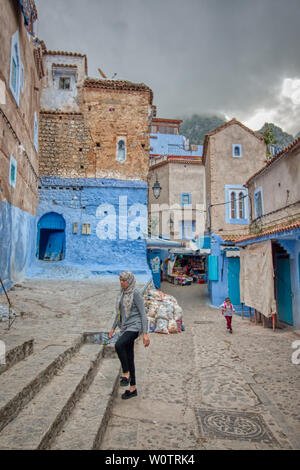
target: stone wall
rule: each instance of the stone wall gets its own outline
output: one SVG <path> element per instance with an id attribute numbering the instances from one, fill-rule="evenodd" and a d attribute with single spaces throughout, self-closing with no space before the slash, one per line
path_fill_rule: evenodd
<path id="1" fill-rule="evenodd" d="M 149 121 L 151 113 L 151 104 L 148 91 L 141 91 L 105 89 L 89 86 L 85 86 L 84 91 L 84 98 L 83 111 L 86 124 L 89 129 L 94 146 L 92 153 L 96 162 L 96 177 L 103 178 L 103 177 L 123 179 L 138 179 L 146 181 L 149 167 Z M 116 159 L 118 137 L 123 137 L 126 142 L 126 161 L 122 163 Z"/>
<path id="2" fill-rule="evenodd" d="M 42 176 L 79 177 L 96 177 L 96 172 L 95 145 L 91 137 L 90 132 L 85 123 L 83 114 L 77 113 L 41 112 L 40 117 L 40 142 L 39 140 L 40 152 L 39 171 Z"/>
<path id="3" fill-rule="evenodd" d="M 80 93 L 81 98 L 80 112 L 68 112 L 56 111 L 48 109 L 41 112 L 40 125 L 40 174 L 46 176 L 108 178 L 115 178 L 125 180 L 147 180 L 149 161 L 149 125 L 152 109 L 152 100 L 149 87 L 143 86 L 139 90 L 139 86 L 134 84 L 135 89 L 118 89 L 118 81 L 115 88 L 103 88 L 105 81 L 87 81 Z M 126 158 L 124 162 L 117 161 L 118 138 L 124 139 L 126 147 Z M 49 94 L 49 90 L 43 88 L 42 97 Z M 52 100 L 53 109 L 56 109 L 56 101 Z M 51 56 L 53 61 L 57 58 Z"/>

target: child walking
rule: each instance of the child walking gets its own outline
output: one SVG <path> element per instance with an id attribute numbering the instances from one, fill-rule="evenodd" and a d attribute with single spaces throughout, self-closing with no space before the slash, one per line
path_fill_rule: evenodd
<path id="1" fill-rule="evenodd" d="M 231 334 L 232 332 L 232 312 L 235 312 L 235 310 L 231 302 L 229 297 L 227 297 L 224 302 L 220 305 L 221 310 L 222 308 L 222 313 L 225 317 L 227 324 L 227 328 Z"/>

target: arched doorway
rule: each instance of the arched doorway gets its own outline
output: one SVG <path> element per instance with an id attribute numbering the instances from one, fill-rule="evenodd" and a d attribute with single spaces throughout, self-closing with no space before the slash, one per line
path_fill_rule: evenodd
<path id="1" fill-rule="evenodd" d="M 46 261 L 58 261 L 63 259 L 65 254 L 65 222 L 64 218 L 60 215 L 54 212 L 50 212 L 41 217 L 38 223 L 37 255 L 38 259 Z"/>

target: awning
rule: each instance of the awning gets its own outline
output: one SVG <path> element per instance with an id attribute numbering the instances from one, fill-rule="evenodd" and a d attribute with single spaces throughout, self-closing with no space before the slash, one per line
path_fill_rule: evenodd
<path id="1" fill-rule="evenodd" d="M 36 6 L 34 0 L 19 0 L 19 1 L 24 18 L 24 24 L 27 31 L 32 35 L 33 35 L 33 24 L 37 19 L 37 11 Z"/>
<path id="2" fill-rule="evenodd" d="M 146 240 L 147 248 L 164 248 L 166 249 L 178 247 L 178 248 L 182 248 L 182 243 L 169 240 L 162 239 L 158 238 L 147 238 Z"/>

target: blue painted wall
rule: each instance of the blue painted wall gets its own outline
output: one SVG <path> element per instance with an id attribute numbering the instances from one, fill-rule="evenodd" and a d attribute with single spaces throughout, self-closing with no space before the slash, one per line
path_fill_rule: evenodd
<path id="1" fill-rule="evenodd" d="M 116 240 L 100 240 L 95 231 L 101 218 L 96 215 L 97 207 L 102 204 L 110 204 L 114 206 L 116 213 L 119 217 L 119 196 L 127 196 L 127 210 L 134 204 L 140 204 L 144 206 L 147 214 L 147 183 L 140 181 L 127 181 L 107 179 L 75 178 L 77 179 L 50 177 L 44 177 L 40 179 L 39 194 L 39 204 L 37 216 L 37 223 L 44 214 L 54 212 L 63 216 L 66 224 L 65 235 L 65 253 L 64 260 L 58 263 L 88 267 L 101 273 L 118 273 L 125 269 L 131 270 L 137 274 L 151 274 L 147 261 L 147 250 L 146 243 L 142 236 L 140 240 L 120 239 L 119 229 L 126 230 L 130 223 L 140 214 L 129 215 L 126 226 L 117 216 L 116 235 Z M 91 224 L 91 235 L 82 234 L 82 223 Z M 73 233 L 73 222 L 78 222 L 78 234 Z M 37 245 L 38 234 L 36 230 L 35 240 Z M 46 268 L 47 262 L 43 262 Z"/>
<path id="2" fill-rule="evenodd" d="M 194 151 L 184 150 L 183 135 L 167 134 L 155 133 L 151 133 L 150 138 L 150 145 L 151 149 L 150 154 L 155 154 L 160 155 L 164 154 L 169 155 L 192 156 L 197 157 L 201 157 L 203 153 L 203 145 L 198 145 L 198 150 Z"/>
<path id="3" fill-rule="evenodd" d="M 32 215 L 18 208 L 11 205 L 5 201 L 0 204 L 0 274 L 6 288 L 10 288 L 13 282 L 19 282 L 24 278 L 27 267 L 31 264 L 34 254 L 36 218 Z"/>
<path id="4" fill-rule="evenodd" d="M 208 290 L 210 297 L 211 303 L 215 306 L 219 306 L 224 300 L 228 295 L 228 260 L 224 252 L 221 252 L 220 246 L 222 239 L 216 235 L 212 234 L 211 239 L 211 255 L 218 257 L 218 281 L 208 281 Z"/>

